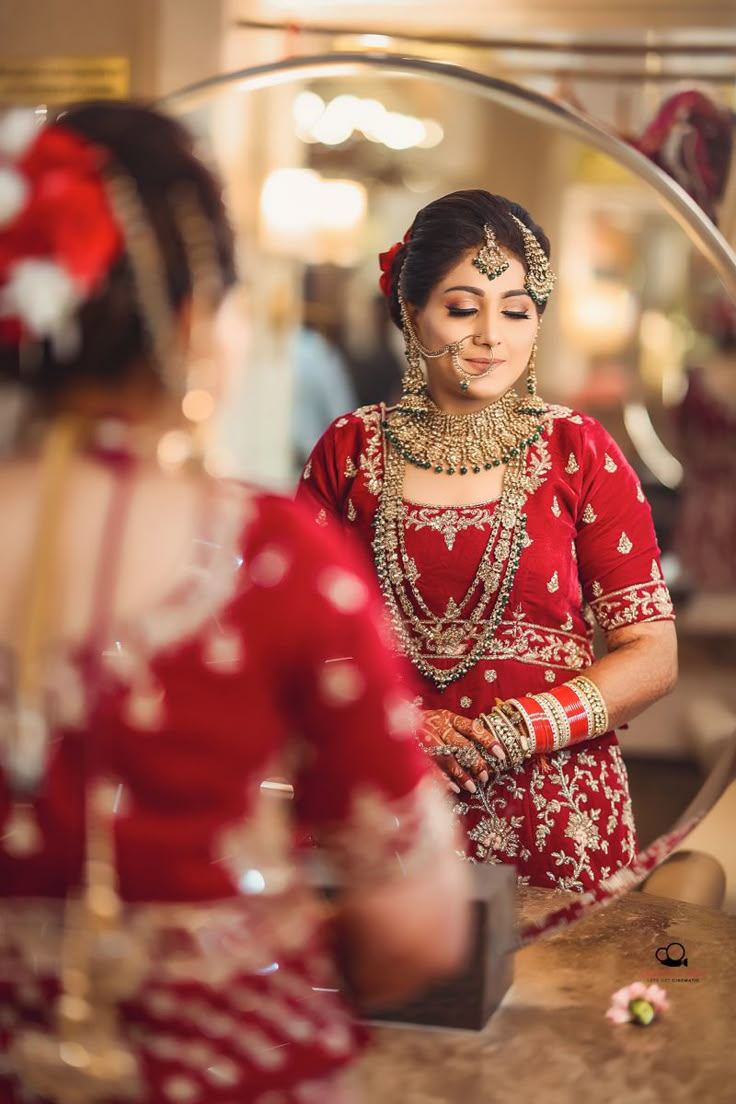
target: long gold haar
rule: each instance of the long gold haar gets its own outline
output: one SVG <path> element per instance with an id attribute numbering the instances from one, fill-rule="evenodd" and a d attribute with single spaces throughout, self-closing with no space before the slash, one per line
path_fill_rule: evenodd
<path id="1" fill-rule="evenodd" d="M 376 515 L 373 548 L 377 574 L 397 638 L 412 664 L 441 690 L 460 679 L 484 656 L 503 618 L 527 540 L 524 508 L 527 496 L 526 461 L 528 450 L 542 438 L 548 420 L 547 407 L 536 395 L 536 340 L 529 358 L 526 401 L 512 390 L 481 410 L 466 414 L 446 414 L 431 400 L 420 362 L 449 354 L 460 381 L 460 389 L 466 392 L 474 379 L 462 367 L 460 355 L 464 341 L 451 343 L 438 350 L 426 350 L 416 335 L 400 286 L 398 292 L 408 366 L 402 398 L 384 419 L 385 467 L 382 491 Z M 420 573 L 405 544 L 404 463 L 438 474 L 459 475 L 476 474 L 506 465 L 502 493 L 478 567 L 463 597 L 458 601 L 450 597 L 442 614 L 430 610 L 417 585 Z M 556 279 L 533 232 L 512 214 L 522 234 L 527 267 L 526 290 L 538 305 L 544 304 Z M 484 226 L 484 243 L 473 263 L 492 281 L 509 266 L 498 245 L 491 225 Z"/>
<path id="2" fill-rule="evenodd" d="M 495 512 L 488 539 L 472 581 L 460 602 L 450 598 L 443 613 L 437 614 L 429 608 L 417 586 L 420 573 L 407 550 L 404 534 L 406 509 L 403 498 L 404 458 L 389 442 L 385 451 L 385 469 L 382 491 L 376 516 L 373 549 L 378 578 L 394 629 L 403 651 L 419 671 L 441 689 L 463 677 L 485 654 L 505 612 L 526 540 L 526 518 L 523 511 L 526 500 L 525 480 L 526 450 L 519 451 L 509 462 L 505 474 L 503 492 Z"/>
<path id="3" fill-rule="evenodd" d="M 405 392 L 399 405 L 387 415 L 383 430 L 386 438 L 384 479 L 375 524 L 373 550 L 377 573 L 389 614 L 403 651 L 420 672 L 442 690 L 465 675 L 484 655 L 504 615 L 526 540 L 525 491 L 526 452 L 540 439 L 546 426 L 545 408 L 535 397 L 525 400 L 512 390 L 482 410 L 465 415 L 446 414 L 435 405 L 425 385 L 415 391 Z M 420 573 L 405 544 L 404 462 L 438 473 L 464 474 L 506 466 L 502 495 L 494 514 L 487 541 L 472 581 L 460 601 L 450 598 L 441 615 L 429 608 L 417 585 Z"/>

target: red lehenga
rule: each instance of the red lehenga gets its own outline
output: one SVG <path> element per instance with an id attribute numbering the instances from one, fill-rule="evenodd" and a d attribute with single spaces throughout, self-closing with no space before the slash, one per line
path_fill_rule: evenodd
<path id="1" fill-rule="evenodd" d="M 8 1050 L 28 1027 L 50 1028 L 66 896 L 79 888 L 84 835 L 82 820 L 84 778 L 89 749 L 116 802 L 117 864 L 128 929 L 145 949 L 146 979 L 123 1007 L 122 1029 L 138 1055 L 141 1071 L 140 1104 L 213 1104 L 338 1101 L 340 1071 L 355 1053 L 360 1034 L 342 994 L 328 944 L 325 910 L 310 889 L 299 857 L 305 835 L 317 833 L 349 885 L 386 880 L 404 874 L 407 864 L 431 864 L 443 823 L 423 757 L 413 741 L 413 709 L 383 639 L 384 619 L 380 603 L 340 541 L 319 532 L 295 505 L 233 485 L 221 488 L 192 565 L 192 583 L 148 614 L 112 633 L 100 659 L 88 647 L 51 657 L 47 679 L 57 721 L 49 764 L 34 806 L 44 843 L 37 855 L 13 856 L 0 839 L 0 1049 L 0 1101 L 9 1104 L 27 1099 L 9 1071 Z M 260 783 L 270 776 L 293 781 L 294 803 L 263 794 Z M 9 804 L 5 775 L 0 772 L 0 838 L 8 824 Z"/>
<path id="2" fill-rule="evenodd" d="M 524 478 L 526 529 L 518 570 L 498 626 L 470 671 L 441 691 L 429 677 L 422 677 L 418 705 L 425 709 L 444 708 L 470 717 L 492 708 L 496 699 L 543 691 L 570 678 L 593 662 L 593 632 L 596 622 L 603 630 L 674 617 L 669 595 L 662 578 L 650 512 L 637 477 L 608 433 L 594 420 L 561 407 L 549 407 L 546 432 L 525 456 Z M 475 794 L 452 799 L 465 831 L 465 857 L 478 862 L 516 864 L 521 883 L 583 891 L 633 860 L 636 843 L 626 772 L 615 733 L 528 762 L 494 777 Z M 337 420 L 321 438 L 304 470 L 298 493 L 320 526 L 335 518 L 370 552 L 383 484 L 384 466 L 383 407 L 370 406 Z M 430 613 L 448 617 L 458 608 L 485 554 L 496 502 L 456 508 L 421 505 L 403 500 L 403 557 Z M 484 626 L 471 624 L 467 613 L 455 621 L 467 652 Z M 456 650 L 433 656 L 436 665 L 460 654 Z"/>

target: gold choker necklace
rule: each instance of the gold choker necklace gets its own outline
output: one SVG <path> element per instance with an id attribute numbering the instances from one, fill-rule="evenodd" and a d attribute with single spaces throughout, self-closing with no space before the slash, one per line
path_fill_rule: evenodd
<path id="1" fill-rule="evenodd" d="M 384 430 L 387 440 L 405 461 L 422 469 L 451 475 L 477 473 L 509 463 L 540 438 L 544 430 L 542 418 L 546 408 L 521 399 L 517 392 L 511 391 L 481 410 L 467 414 L 447 414 L 432 401 L 426 386 L 417 391 L 404 393 L 399 403 L 388 416 Z"/>

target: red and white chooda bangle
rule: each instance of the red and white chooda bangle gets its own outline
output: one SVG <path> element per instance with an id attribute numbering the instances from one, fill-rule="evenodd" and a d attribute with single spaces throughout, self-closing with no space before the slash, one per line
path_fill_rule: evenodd
<path id="1" fill-rule="evenodd" d="M 507 718 L 514 712 L 517 726 L 522 726 L 528 738 L 527 754 L 546 754 L 600 736 L 609 730 L 608 710 L 599 689 L 592 680 L 582 674 L 549 692 L 509 699 L 502 705 Z M 502 736 L 496 729 L 496 734 L 503 740 Z"/>

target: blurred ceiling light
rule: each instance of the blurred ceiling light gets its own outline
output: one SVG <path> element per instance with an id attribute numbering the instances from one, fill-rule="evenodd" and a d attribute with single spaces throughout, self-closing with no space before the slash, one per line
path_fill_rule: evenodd
<path id="1" fill-rule="evenodd" d="M 598 278 L 583 286 L 571 287 L 563 299 L 561 313 L 563 327 L 569 340 L 589 355 L 610 355 L 621 351 L 631 339 L 636 325 L 638 307 L 636 298 L 624 283 L 618 280 Z"/>
<path id="2" fill-rule="evenodd" d="M 306 131 L 311 131 L 325 110 L 325 103 L 321 96 L 311 91 L 303 91 L 296 96 L 292 106 L 292 114 L 297 127 L 297 132 Z"/>
<path id="3" fill-rule="evenodd" d="M 383 134 L 383 142 L 389 149 L 401 150 L 419 146 L 425 137 L 425 128 L 423 123 L 417 118 L 394 112 L 387 113 Z"/>
<path id="4" fill-rule="evenodd" d="M 313 170 L 284 168 L 272 171 L 266 179 L 261 192 L 260 209 L 268 247 L 279 252 L 312 260 L 329 259 L 341 264 L 353 245 L 367 211 L 367 194 L 364 185 L 354 180 L 325 178 Z"/>
<path id="5" fill-rule="evenodd" d="M 423 119 L 422 123 L 424 127 L 424 137 L 422 141 L 418 143 L 419 147 L 425 149 L 434 148 L 442 142 L 444 138 L 444 131 L 441 125 L 434 120 L 430 119 Z"/>
<path id="6" fill-rule="evenodd" d="M 391 37 L 380 34 L 364 34 L 359 37 L 359 44 L 366 47 L 373 48 L 384 48 L 390 46 L 392 42 Z"/>
<path id="7" fill-rule="evenodd" d="M 317 120 L 312 129 L 313 138 L 325 145 L 338 145 L 346 141 L 352 134 L 355 127 L 355 121 L 359 106 L 359 102 L 356 97 L 349 95 L 340 95 L 328 103 L 323 113 Z"/>
<path id="8" fill-rule="evenodd" d="M 372 142 L 379 143 L 396 150 L 415 148 L 434 148 L 444 139 L 444 132 L 439 123 L 431 119 L 419 119 L 413 116 L 387 110 L 381 102 L 372 98 L 361 98 L 350 95 L 339 95 L 326 104 L 313 92 L 301 92 L 296 97 L 292 109 L 298 138 L 306 142 L 318 142 L 330 146 L 336 146 L 348 140 L 356 131 Z"/>
<path id="9" fill-rule="evenodd" d="M 367 201 L 365 187 L 354 181 L 341 179 L 321 181 L 321 190 L 320 227 L 350 230 L 354 228 L 362 221 L 366 211 Z"/>

